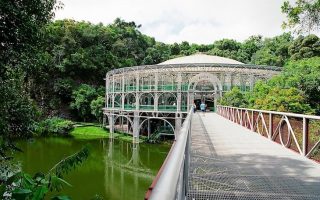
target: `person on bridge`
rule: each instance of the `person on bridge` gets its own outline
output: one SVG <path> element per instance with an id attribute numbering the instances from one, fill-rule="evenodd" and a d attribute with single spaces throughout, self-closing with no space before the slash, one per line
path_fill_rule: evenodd
<path id="1" fill-rule="evenodd" d="M 200 109 L 203 114 L 204 117 L 206 109 L 206 104 L 203 102 L 201 102 L 200 107 Z"/>

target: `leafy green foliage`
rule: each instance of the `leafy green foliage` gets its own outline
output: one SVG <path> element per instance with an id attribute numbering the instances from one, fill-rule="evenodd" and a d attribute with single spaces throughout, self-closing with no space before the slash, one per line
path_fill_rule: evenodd
<path id="1" fill-rule="evenodd" d="M 282 66 L 283 66 L 288 59 L 289 57 L 288 49 L 293 39 L 290 33 L 285 33 L 281 35 L 273 38 L 268 38 L 264 41 L 262 46 L 259 50 L 255 52 L 252 59 L 252 63 L 261 65 Z"/>
<path id="2" fill-rule="evenodd" d="M 63 178 L 63 176 L 71 171 L 77 166 L 81 164 L 88 158 L 89 154 L 89 148 L 86 146 L 85 146 L 78 152 L 65 158 L 58 163 L 51 169 L 50 168 L 49 173 L 53 173 L 55 175 L 60 178 Z M 52 186 L 51 184 L 50 186 Z M 56 187 L 55 189 L 57 189 Z"/>
<path id="3" fill-rule="evenodd" d="M 74 128 L 73 123 L 72 121 L 63 119 L 58 117 L 52 117 L 40 122 L 37 128 L 36 133 L 42 136 L 49 136 L 53 135 L 58 136 L 65 136 L 69 134 L 73 129 Z"/>
<path id="4" fill-rule="evenodd" d="M 169 59 L 170 53 L 170 47 L 167 45 L 163 43 L 157 42 L 154 46 L 150 47 L 146 50 L 146 55 L 143 61 L 143 64 L 150 64 L 159 63 Z"/>
<path id="5" fill-rule="evenodd" d="M 224 39 L 222 40 L 216 41 L 214 44 L 214 48 L 209 51 L 208 53 L 212 55 L 218 55 L 216 56 L 226 57 L 234 59 L 237 59 L 237 53 L 240 49 L 242 44 L 234 40 L 228 39 Z"/>
<path id="6" fill-rule="evenodd" d="M 71 98 L 72 91 L 75 86 L 74 81 L 70 78 L 62 79 L 60 78 L 55 81 L 53 89 L 54 89 L 55 94 L 61 98 L 64 102 L 68 102 L 72 99 Z"/>
<path id="7" fill-rule="evenodd" d="M 23 53 L 32 46 L 39 44 L 39 36 L 41 33 L 41 28 L 48 22 L 52 19 L 54 15 L 53 11 L 56 1 L 54 0 L 43 1 L 39 0 L 32 0 L 28 1 L 1 1 L 0 6 L 0 27 L 1 31 L 0 56 L 0 61 L 1 67 L 6 64 L 10 62 L 15 62 L 19 60 L 13 61 L 11 58 L 19 56 L 19 53 Z M 62 5 L 60 4 L 56 6 L 59 8 Z M 3 72 L 3 68 L 1 68 L 1 72 Z"/>
<path id="8" fill-rule="evenodd" d="M 46 174 L 40 173 L 36 173 L 33 177 L 27 173 L 19 172 L 14 174 L 5 180 L 1 180 L 1 197 L 6 192 L 11 195 L 13 199 L 22 200 L 28 199 L 32 199 L 37 200 L 44 199 L 46 195 L 49 191 L 60 191 L 66 186 L 72 186 L 64 180 L 63 181 L 63 176 L 80 165 L 86 160 L 89 155 L 89 151 L 88 147 L 84 147 L 79 151 L 74 154 L 69 156 L 62 160 L 58 163 Z M 52 199 L 70 199 L 69 197 L 65 196 L 57 196 Z"/>
<path id="9" fill-rule="evenodd" d="M 240 48 L 237 52 L 237 60 L 242 62 L 245 63 L 250 63 L 252 62 L 252 58 L 255 53 L 262 48 L 263 44 L 262 36 L 252 36 L 243 42 Z"/>
<path id="10" fill-rule="evenodd" d="M 292 43 L 289 47 L 289 53 L 291 57 L 292 60 L 297 60 L 305 58 L 309 58 L 317 56 L 320 56 L 320 39 L 316 35 L 310 34 L 312 35 L 304 36 L 300 36 L 295 40 Z"/>
<path id="11" fill-rule="evenodd" d="M 261 97 L 260 98 L 258 94 L 256 97 L 252 102 L 251 100 L 252 106 L 252 108 L 264 110 L 268 110 L 286 112 L 303 113 L 312 114 L 313 110 L 311 108 L 306 102 L 306 100 L 302 92 L 295 88 L 291 88 L 285 89 L 287 88 L 271 87 L 267 93 L 261 95 Z"/>
<path id="12" fill-rule="evenodd" d="M 302 113 L 309 114 L 313 114 L 314 110 L 308 103 L 305 93 L 298 89 L 294 87 L 286 87 L 283 83 L 283 75 L 272 79 L 267 82 L 257 82 L 252 92 L 246 93 L 242 93 L 236 86 L 230 91 L 224 94 L 220 101 L 220 104 L 223 105 L 239 107 L 244 107 L 264 110 L 268 110 L 286 112 Z"/>
<path id="13" fill-rule="evenodd" d="M 26 137 L 30 136 L 34 128 L 34 123 L 39 115 L 39 113 L 35 104 L 32 99 L 29 98 L 22 85 L 22 80 L 15 76 L 10 74 L 11 79 L 5 80 L 0 80 L 0 136 L 9 137 Z"/>
<path id="14" fill-rule="evenodd" d="M 220 104 L 223 105 L 225 105 L 237 107 L 245 107 L 247 103 L 245 97 L 244 99 L 244 94 L 242 93 L 238 87 L 233 87 L 231 91 L 226 92 L 220 100 Z"/>
<path id="15" fill-rule="evenodd" d="M 79 22 L 72 20 L 58 20 L 47 25 L 43 31 L 45 40 L 33 56 L 32 64 L 27 69 L 28 78 L 26 82 L 21 84 L 28 85 L 28 94 L 36 103 L 41 110 L 44 116 L 62 116 L 84 121 L 101 120 L 100 115 L 101 111 L 98 105 L 102 105 L 101 97 L 98 101 L 98 96 L 104 96 L 104 92 L 100 93 L 98 88 L 104 85 L 103 78 L 108 71 L 117 68 L 145 64 L 156 64 L 171 58 L 185 55 L 189 55 L 199 52 L 231 58 L 247 63 L 282 66 L 291 59 L 302 59 L 306 57 L 314 57 L 319 55 L 317 38 L 313 36 L 308 36 L 294 40 L 290 33 L 286 33 L 277 37 L 264 39 L 260 36 L 252 36 L 243 42 L 227 39 L 218 40 L 211 44 L 206 45 L 190 44 L 186 41 L 169 45 L 155 41 L 155 39 L 142 34 L 139 30 L 140 25 L 137 25 L 133 22 L 126 22 L 117 18 L 112 24 L 108 25 Z M 82 87 L 83 84 L 90 85 L 91 89 Z"/>
<path id="16" fill-rule="evenodd" d="M 74 90 L 72 96 L 72 101 L 70 105 L 72 109 L 76 110 L 78 116 L 85 121 L 91 118 L 91 111 L 90 104 L 97 96 L 96 89 L 91 86 L 86 84 L 83 84 L 79 86 L 78 89 Z"/>
<path id="17" fill-rule="evenodd" d="M 320 24 L 320 0 L 296 0 L 296 1 L 295 5 L 291 5 L 289 1 L 285 1 L 282 6 L 281 9 L 283 13 L 287 15 L 287 21 L 283 22 L 283 28 L 296 28 L 297 33 L 303 33 L 305 32 L 310 33 L 310 31 L 315 30 L 319 30 Z"/>
<path id="18" fill-rule="evenodd" d="M 22 137 L 29 136 L 34 127 L 34 121 L 37 120 L 39 113 L 33 100 L 31 99 L 28 86 L 30 82 L 29 75 L 33 72 L 34 59 L 34 54 L 39 47 L 42 41 L 42 32 L 43 28 L 53 17 L 53 9 L 56 4 L 55 0 L 42 1 L 40 0 L 32 0 L 28 1 L 0 1 L 0 27 L 1 31 L 0 56 L 0 136 L 4 139 L 8 139 L 9 135 L 15 137 Z M 62 4 L 57 4 L 58 9 Z"/>
<path id="19" fill-rule="evenodd" d="M 305 59 L 297 61 L 291 61 L 285 66 L 283 76 L 284 81 L 286 86 L 293 87 L 297 88 L 305 93 L 307 100 L 314 109 L 316 109 L 316 113 L 319 114 L 320 112 L 320 105 L 319 107 L 320 101 L 320 57 L 315 57 L 313 58 Z"/>
<path id="20" fill-rule="evenodd" d="M 104 107 L 105 101 L 104 97 L 100 96 L 99 95 L 96 99 L 91 102 L 90 106 L 91 110 L 91 114 L 95 116 L 99 123 L 101 122 L 103 114 L 102 108 Z"/>

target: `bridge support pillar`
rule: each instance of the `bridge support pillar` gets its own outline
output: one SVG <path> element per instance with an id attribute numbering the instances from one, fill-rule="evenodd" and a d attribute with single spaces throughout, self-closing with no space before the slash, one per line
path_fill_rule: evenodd
<path id="1" fill-rule="evenodd" d="M 104 114 L 103 113 L 103 118 L 102 127 L 104 128 L 106 125 L 106 117 L 108 117 Z"/>
<path id="2" fill-rule="evenodd" d="M 140 121 L 139 112 L 134 112 L 133 127 L 133 143 L 138 143 L 139 141 L 139 134 L 140 130 L 139 132 Z"/>
<path id="3" fill-rule="evenodd" d="M 147 120 L 148 126 L 147 125 L 148 136 L 148 140 L 150 137 L 151 132 L 150 119 Z"/>
<path id="4" fill-rule="evenodd" d="M 114 132 L 114 122 L 115 124 L 114 119 L 114 115 L 110 114 L 108 117 L 109 122 L 109 126 L 110 138 L 113 138 Z"/>

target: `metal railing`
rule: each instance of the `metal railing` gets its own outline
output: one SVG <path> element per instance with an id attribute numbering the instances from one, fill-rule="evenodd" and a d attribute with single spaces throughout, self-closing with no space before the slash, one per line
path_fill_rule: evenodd
<path id="1" fill-rule="evenodd" d="M 156 200 L 172 200 L 177 199 L 179 200 L 186 199 L 188 184 L 188 178 L 190 150 L 190 145 L 191 121 L 193 112 L 191 108 L 180 130 L 177 138 L 174 142 L 165 160 L 156 177 L 145 195 L 145 199 Z"/>
<path id="2" fill-rule="evenodd" d="M 222 116 L 253 131 L 274 141 L 307 157 L 315 160 L 320 161 L 320 116 L 307 115 L 291 113 L 271 111 L 259 110 L 217 105 L 217 113 Z"/>

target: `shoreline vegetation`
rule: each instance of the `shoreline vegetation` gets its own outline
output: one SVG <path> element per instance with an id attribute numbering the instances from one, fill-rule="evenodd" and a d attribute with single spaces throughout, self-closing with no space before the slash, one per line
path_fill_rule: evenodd
<path id="1" fill-rule="evenodd" d="M 76 139 L 91 139 L 108 138 L 112 138 L 108 130 L 108 129 L 102 127 L 100 123 L 90 122 L 76 122 L 66 119 L 58 117 L 53 117 L 44 120 L 36 124 L 36 128 L 31 137 L 72 137 Z M 123 141 L 132 142 L 132 135 L 122 132 L 116 132 L 112 135 L 114 139 L 118 139 Z M 147 136 L 139 136 L 139 143 L 147 142 Z"/>
<path id="2" fill-rule="evenodd" d="M 94 123 L 88 123 L 76 122 L 73 130 L 71 130 L 69 134 L 76 139 L 93 139 L 106 138 L 110 138 L 111 136 L 108 130 L 104 128 L 102 128 L 100 124 Z M 116 132 L 113 134 L 113 138 L 116 139 L 128 142 L 132 142 L 133 138 L 132 135 L 125 133 L 120 132 Z M 139 139 L 139 143 L 145 143 L 146 141 L 146 137 L 144 136 L 140 136 Z"/>

